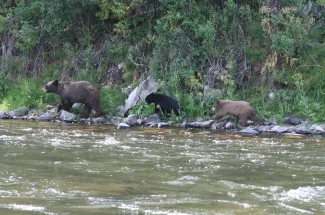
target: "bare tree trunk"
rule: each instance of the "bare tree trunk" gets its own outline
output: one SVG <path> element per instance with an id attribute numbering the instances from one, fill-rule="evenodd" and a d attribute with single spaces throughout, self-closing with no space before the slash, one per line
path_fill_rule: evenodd
<path id="1" fill-rule="evenodd" d="M 12 57 L 12 53 L 13 51 L 15 38 L 14 37 L 9 35 L 2 40 L 1 44 L 1 48 L 2 52 L 0 58 L 1 56 L 1 60 L 0 69 L 1 71 L 6 72 L 6 70 L 5 68 L 7 64 L 9 58 Z"/>

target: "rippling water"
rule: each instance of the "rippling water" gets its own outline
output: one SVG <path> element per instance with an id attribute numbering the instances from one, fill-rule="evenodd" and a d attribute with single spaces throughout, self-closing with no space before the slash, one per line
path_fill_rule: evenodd
<path id="1" fill-rule="evenodd" d="M 325 140 L 316 138 L 271 137 L 260 137 L 256 138 L 202 131 L 190 132 L 185 130 L 140 128 L 121 131 L 109 126 L 85 126 L 70 124 L 12 121 L 0 121 L 0 214 L 47 214 L 51 215 L 84 214 L 143 214 L 147 215 L 160 214 L 182 215 L 195 214 L 325 214 Z"/>

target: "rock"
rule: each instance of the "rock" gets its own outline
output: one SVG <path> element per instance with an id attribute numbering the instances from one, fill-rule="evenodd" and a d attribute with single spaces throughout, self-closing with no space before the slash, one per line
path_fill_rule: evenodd
<path id="1" fill-rule="evenodd" d="M 136 124 L 141 126 L 142 125 L 146 124 L 144 123 L 146 122 L 142 119 L 137 119 L 137 120 Z"/>
<path id="2" fill-rule="evenodd" d="M 251 120 L 247 120 L 247 125 L 253 125 L 254 123 L 255 122 Z"/>
<path id="3" fill-rule="evenodd" d="M 126 101 L 125 99 L 125 105 L 123 111 L 123 115 L 126 115 L 129 109 L 131 108 L 142 101 L 144 101 L 145 97 L 150 94 L 157 91 L 158 87 L 157 84 L 152 77 L 149 76 L 146 80 L 142 81 L 129 95 L 127 99 Z"/>
<path id="4" fill-rule="evenodd" d="M 198 121 L 192 122 L 188 122 L 187 125 L 188 127 L 197 128 L 210 128 L 214 122 L 214 120 L 211 120 L 207 121 L 201 121 L 203 122 Z"/>
<path id="5" fill-rule="evenodd" d="M 270 119 L 266 119 L 264 122 L 264 125 L 268 126 L 273 125 L 277 125 L 277 123 L 275 119 L 273 118 L 268 118 Z"/>
<path id="6" fill-rule="evenodd" d="M 169 123 L 165 122 L 161 122 L 159 123 L 158 124 L 158 128 L 168 127 L 169 125 Z"/>
<path id="7" fill-rule="evenodd" d="M 226 122 L 217 122 L 219 123 L 215 123 L 210 127 L 214 130 L 220 130 L 225 126 Z"/>
<path id="8" fill-rule="evenodd" d="M 72 105 L 72 109 L 77 109 L 81 108 L 82 104 L 80 103 L 75 103 Z"/>
<path id="9" fill-rule="evenodd" d="M 157 124 L 161 122 L 161 121 L 158 115 L 156 114 L 154 114 L 150 116 L 145 118 L 144 121 L 145 124 Z"/>
<path id="10" fill-rule="evenodd" d="M 235 128 L 235 124 L 234 126 L 232 122 L 227 122 L 225 125 L 226 130 L 227 129 L 231 129 Z"/>
<path id="11" fill-rule="evenodd" d="M 285 133 L 289 131 L 289 127 L 285 126 L 275 126 L 271 128 L 270 131 L 272 132 L 281 133 Z"/>
<path id="12" fill-rule="evenodd" d="M 313 132 L 311 133 L 321 134 L 325 133 L 325 131 L 321 125 L 313 124 L 310 128 L 310 130 Z"/>
<path id="13" fill-rule="evenodd" d="M 59 118 L 61 120 L 67 122 L 72 122 L 76 121 L 77 118 L 75 114 L 68 112 L 64 110 L 62 110 L 60 115 Z"/>
<path id="14" fill-rule="evenodd" d="M 284 123 L 287 124 L 294 125 L 298 125 L 302 123 L 302 119 L 296 116 L 289 116 L 284 118 Z"/>
<path id="15" fill-rule="evenodd" d="M 107 120 L 105 121 L 111 121 L 112 120 L 112 116 L 109 114 L 107 114 L 103 117 Z"/>
<path id="16" fill-rule="evenodd" d="M 307 124 L 300 124 L 302 125 L 298 125 L 295 127 L 295 131 L 299 134 L 311 134 L 312 132 L 308 126 Z"/>
<path id="17" fill-rule="evenodd" d="M 96 118 L 92 118 L 91 121 L 92 124 L 103 124 L 107 122 L 105 121 L 107 121 L 105 117 L 98 117 Z"/>
<path id="18" fill-rule="evenodd" d="M 256 126 L 255 129 L 256 131 L 264 133 L 266 132 L 270 132 L 272 128 L 272 126 Z"/>
<path id="19" fill-rule="evenodd" d="M 36 118 L 36 120 L 41 121 L 51 121 L 55 119 L 55 115 L 49 112 L 47 112 L 40 115 L 40 116 Z"/>
<path id="20" fill-rule="evenodd" d="M 131 126 L 133 126 L 137 124 L 137 121 L 138 119 L 136 115 L 130 115 L 125 119 L 124 118 L 123 122 Z"/>
<path id="21" fill-rule="evenodd" d="M 256 135 L 259 133 L 257 131 L 249 127 L 245 128 L 238 132 L 250 135 Z"/>
<path id="22" fill-rule="evenodd" d="M 30 120 L 35 120 L 38 118 L 36 116 L 32 115 L 27 115 L 29 116 L 25 116 L 24 115 L 25 119 Z"/>
<path id="23" fill-rule="evenodd" d="M 8 113 L 4 111 L 0 111 L 0 119 L 8 119 L 12 118 Z"/>
<path id="24" fill-rule="evenodd" d="M 27 115 L 28 111 L 28 108 L 24 106 L 22 107 L 20 107 L 16 109 L 9 111 L 9 113 L 8 114 L 12 117 L 19 117 Z"/>
<path id="25" fill-rule="evenodd" d="M 117 129 L 126 129 L 131 127 L 127 124 L 125 123 L 120 123 L 117 125 Z"/>
<path id="26" fill-rule="evenodd" d="M 91 118 L 83 118 L 79 119 L 79 124 L 83 124 L 88 125 L 92 124 L 92 122 Z"/>
<path id="27" fill-rule="evenodd" d="M 145 125 L 149 127 L 151 128 L 155 128 L 158 127 L 158 123 L 149 123 Z"/>

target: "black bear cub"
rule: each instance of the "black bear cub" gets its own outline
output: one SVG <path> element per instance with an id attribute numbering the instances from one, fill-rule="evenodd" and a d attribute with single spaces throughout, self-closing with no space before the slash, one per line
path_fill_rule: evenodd
<path id="1" fill-rule="evenodd" d="M 165 95 L 154 93 L 150 93 L 145 99 L 146 103 L 150 104 L 153 103 L 154 103 L 155 107 L 155 113 L 159 114 L 161 108 L 162 113 L 165 115 L 170 115 L 172 110 L 178 117 L 180 114 L 180 106 L 177 100 L 175 100 L 175 99 Z M 157 107 L 158 104 L 160 107 L 160 109 L 158 108 Z"/>
<path id="2" fill-rule="evenodd" d="M 61 103 L 58 108 L 58 113 L 62 109 L 68 112 L 74 103 L 80 103 L 85 104 L 84 111 L 81 117 L 88 118 L 90 114 L 92 109 L 96 111 L 96 115 L 99 116 L 104 115 L 104 114 L 100 105 L 100 94 L 98 89 L 93 86 L 88 82 L 84 81 L 72 82 L 62 82 L 55 80 L 56 81 L 51 81 L 46 84 L 41 90 L 45 93 L 54 93 L 60 96 L 61 100 Z"/>

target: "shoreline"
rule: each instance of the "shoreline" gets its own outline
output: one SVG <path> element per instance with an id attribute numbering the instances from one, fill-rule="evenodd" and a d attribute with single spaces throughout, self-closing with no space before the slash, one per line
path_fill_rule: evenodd
<path id="1" fill-rule="evenodd" d="M 107 125 L 114 126 L 118 129 L 147 128 L 179 128 L 190 131 L 195 130 L 204 130 L 215 131 L 232 134 L 236 134 L 248 136 L 262 136 L 266 135 L 287 136 L 299 136 L 304 137 L 325 136 L 325 124 L 318 124 L 302 121 L 296 125 L 286 124 L 278 124 L 273 121 L 267 121 L 262 125 L 253 125 L 253 121 L 249 121 L 247 127 L 239 128 L 235 128 L 235 125 L 229 120 L 219 121 L 217 122 L 213 120 L 181 122 L 171 121 L 161 121 L 157 113 L 143 119 L 139 118 L 135 115 L 131 115 L 125 118 L 117 116 L 113 116 L 107 115 L 104 117 L 82 118 L 78 118 L 75 114 L 65 111 L 58 114 L 54 114 L 49 111 L 37 116 L 35 110 L 28 111 L 27 108 L 22 107 L 8 112 L 0 111 L 0 120 L 22 120 L 29 121 L 52 122 L 56 122 L 71 123 L 83 125 Z"/>

